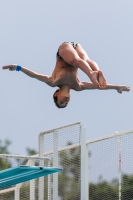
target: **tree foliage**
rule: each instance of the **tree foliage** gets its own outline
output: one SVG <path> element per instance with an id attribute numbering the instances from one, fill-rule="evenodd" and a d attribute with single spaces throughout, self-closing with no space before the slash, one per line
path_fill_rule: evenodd
<path id="1" fill-rule="evenodd" d="M 90 196 L 89 200 L 108 200 L 106 199 L 111 200 L 118 199 L 118 188 L 111 186 L 108 182 L 104 181 L 101 182 L 97 184 L 90 183 L 89 188 L 89 198 Z"/>
<path id="2" fill-rule="evenodd" d="M 129 199 L 133 199 L 133 174 L 131 175 L 125 175 L 127 174 L 123 175 L 122 180 L 122 199 L 125 200 Z"/>
<path id="3" fill-rule="evenodd" d="M 6 139 L 3 143 L 0 139 L 0 154 L 9 154 L 9 150 L 8 149 L 11 143 L 11 141 L 7 140 Z M 9 161 L 7 160 L 9 159 L 4 159 L 0 158 L 0 170 L 6 169 L 10 167 L 11 165 Z"/>

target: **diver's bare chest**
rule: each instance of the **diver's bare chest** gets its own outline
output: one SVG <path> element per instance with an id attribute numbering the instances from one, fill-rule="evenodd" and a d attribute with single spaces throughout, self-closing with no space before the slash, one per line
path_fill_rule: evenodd
<path id="1" fill-rule="evenodd" d="M 67 63 L 62 59 L 58 59 L 57 57 L 56 65 L 54 70 L 52 74 L 54 84 L 57 86 L 68 85 L 72 88 L 75 89 L 79 87 L 79 82 L 80 82 L 77 76 L 78 74 L 78 69 Z"/>
<path id="2" fill-rule="evenodd" d="M 69 82 L 73 83 L 77 81 L 76 79 L 77 77 L 75 73 L 65 72 L 61 72 L 63 73 L 58 73 L 56 77 L 57 80 L 61 82 L 66 82 L 71 83 Z"/>
<path id="3" fill-rule="evenodd" d="M 68 85 L 72 88 L 76 88 L 75 87 L 77 88 L 79 84 L 79 79 L 78 81 L 77 73 L 72 71 L 63 71 L 65 70 L 61 71 L 55 74 L 55 81 L 57 86 Z"/>

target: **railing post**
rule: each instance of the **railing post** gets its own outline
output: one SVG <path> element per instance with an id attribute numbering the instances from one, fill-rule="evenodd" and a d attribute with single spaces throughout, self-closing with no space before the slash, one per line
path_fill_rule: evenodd
<path id="1" fill-rule="evenodd" d="M 85 122 L 81 122 L 80 140 L 81 144 L 81 200 L 88 200 L 88 151 L 86 143 L 86 126 Z"/>
<path id="2" fill-rule="evenodd" d="M 58 132 L 56 129 L 53 133 L 53 167 L 57 167 L 58 169 Z M 56 174 L 53 174 L 53 198 L 54 200 L 58 200 L 58 173 L 54 173 Z"/>
<path id="3" fill-rule="evenodd" d="M 39 182 L 38 193 L 38 200 L 44 200 L 44 177 L 40 177 L 42 178 L 39 178 Z M 39 157 L 44 157 L 44 135 L 40 134 L 39 135 Z M 39 165 L 43 167 L 44 166 L 44 162 L 45 161 L 41 160 L 39 161 Z"/>
<path id="4" fill-rule="evenodd" d="M 20 200 L 20 189 L 19 184 L 18 184 L 15 189 L 15 200 Z"/>
<path id="5" fill-rule="evenodd" d="M 35 179 L 34 179 L 30 181 L 30 200 L 35 200 Z M 35 163 L 35 160 L 29 160 L 29 165 L 32 166 L 33 165 L 34 167 Z"/>
<path id="6" fill-rule="evenodd" d="M 48 200 L 51 200 L 51 175 L 48 175 Z M 48 163 L 48 167 L 51 167 L 51 163 L 49 159 Z"/>

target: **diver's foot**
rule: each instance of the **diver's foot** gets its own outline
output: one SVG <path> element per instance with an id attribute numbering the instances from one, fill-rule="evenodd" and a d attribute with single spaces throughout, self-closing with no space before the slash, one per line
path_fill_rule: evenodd
<path id="1" fill-rule="evenodd" d="M 98 81 L 101 89 L 102 88 L 106 88 L 107 83 L 105 78 L 102 72 L 102 71 L 99 70 L 98 73 Z"/>
<path id="2" fill-rule="evenodd" d="M 126 86 L 118 86 L 117 92 L 121 94 L 123 91 L 128 91 L 126 92 L 130 91 L 130 87 Z"/>
<path id="3" fill-rule="evenodd" d="M 98 71 L 92 71 L 90 77 L 91 80 L 93 84 L 97 87 L 99 87 L 98 76 Z"/>

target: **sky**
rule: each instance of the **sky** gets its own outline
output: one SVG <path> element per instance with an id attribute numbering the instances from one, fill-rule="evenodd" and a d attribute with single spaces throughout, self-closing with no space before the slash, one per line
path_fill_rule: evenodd
<path id="1" fill-rule="evenodd" d="M 40 132 L 50 129 L 80 121 L 85 121 L 87 130 L 86 135 L 87 140 L 114 133 L 116 131 L 121 131 L 133 129 L 133 105 L 132 107 L 133 93 L 132 89 L 133 83 L 133 67 L 132 63 L 133 49 L 133 0 L 90 0 L 72 0 L 63 1 L 59 0 L 53 1 L 34 0 L 24 1 L 11 0 L 13 1 L 1 1 L 0 6 L 0 66 L 15 63 L 39 73 L 51 75 L 55 65 L 57 50 L 60 44 L 66 41 L 72 41 L 80 43 L 92 60 L 96 61 L 99 67 L 103 72 L 109 84 L 125 85 L 130 86 L 131 91 L 120 94 L 113 90 L 104 91 L 92 90 L 88 90 L 80 92 L 71 91 L 71 100 L 66 109 L 58 109 L 53 102 L 52 95 L 57 88 L 50 87 L 44 83 L 38 81 L 27 76 L 21 72 L 12 72 L 0 69 L 0 122 L 0 140 L 9 139 L 12 143 L 9 149 L 12 154 L 25 154 L 27 147 L 38 150 L 38 136 Z M 82 81 L 90 81 L 83 72 L 79 70 L 79 79 Z"/>

